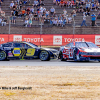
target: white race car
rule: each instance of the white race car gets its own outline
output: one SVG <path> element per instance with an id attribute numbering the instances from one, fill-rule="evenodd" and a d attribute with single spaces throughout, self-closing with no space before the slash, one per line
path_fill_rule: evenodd
<path id="1" fill-rule="evenodd" d="M 64 46 L 61 46 L 59 52 L 59 58 L 62 60 L 60 61 L 70 60 L 79 61 L 83 61 L 98 60 L 100 63 L 100 48 L 93 43 L 91 42 L 72 42 Z"/>

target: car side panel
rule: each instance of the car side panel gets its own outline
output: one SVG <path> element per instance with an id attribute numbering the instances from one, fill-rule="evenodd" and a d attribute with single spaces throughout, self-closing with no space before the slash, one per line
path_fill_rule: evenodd
<path id="1" fill-rule="evenodd" d="M 23 59 L 34 58 L 38 58 L 39 49 L 37 52 L 37 49 L 33 48 L 12 48 L 11 51 L 8 51 L 8 58 L 11 59 L 9 58 L 16 59 Z"/>

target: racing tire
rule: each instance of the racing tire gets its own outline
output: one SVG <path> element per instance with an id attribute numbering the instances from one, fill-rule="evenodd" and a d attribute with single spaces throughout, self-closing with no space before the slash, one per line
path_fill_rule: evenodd
<path id="1" fill-rule="evenodd" d="M 60 55 L 60 59 L 61 61 L 65 61 L 68 60 L 63 58 L 63 54 Z"/>
<path id="2" fill-rule="evenodd" d="M 7 56 L 6 58 L 6 54 L 5 51 L 0 51 L 0 61 L 2 61 L 6 60 Z"/>
<path id="3" fill-rule="evenodd" d="M 73 57 L 74 61 L 77 61 L 76 52 L 74 51 Z"/>
<path id="4" fill-rule="evenodd" d="M 40 52 L 40 56 L 39 56 L 41 61 L 49 61 L 50 59 L 50 55 L 48 51 L 42 51 Z"/>

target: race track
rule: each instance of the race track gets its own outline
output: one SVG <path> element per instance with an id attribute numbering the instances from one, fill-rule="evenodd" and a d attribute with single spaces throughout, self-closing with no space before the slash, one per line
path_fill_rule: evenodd
<path id="1" fill-rule="evenodd" d="M 100 66 L 100 62 L 96 61 L 85 62 L 81 62 L 67 61 L 54 60 L 46 61 L 41 61 L 37 59 L 33 60 L 16 60 L 4 61 L 0 61 L 0 66 Z"/>

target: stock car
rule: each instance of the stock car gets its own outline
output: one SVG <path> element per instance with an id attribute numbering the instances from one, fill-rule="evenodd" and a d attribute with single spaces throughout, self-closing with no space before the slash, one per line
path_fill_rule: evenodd
<path id="1" fill-rule="evenodd" d="M 58 54 L 59 54 L 58 50 L 54 49 L 46 48 L 41 48 L 34 44 L 27 42 L 6 42 L 8 43 L 1 44 L 0 47 L 0 61 L 4 60 L 17 59 L 31 59 L 38 58 L 42 61 L 49 61 L 50 59 L 54 59 L 58 58 Z"/>
<path id="2" fill-rule="evenodd" d="M 96 60 L 100 62 L 100 48 L 93 43 L 91 42 L 85 42 L 79 41 L 81 42 L 71 42 L 68 44 L 64 46 L 61 46 L 59 50 L 59 57 L 61 60 L 62 61 L 70 60 L 79 61 L 85 61 Z"/>

